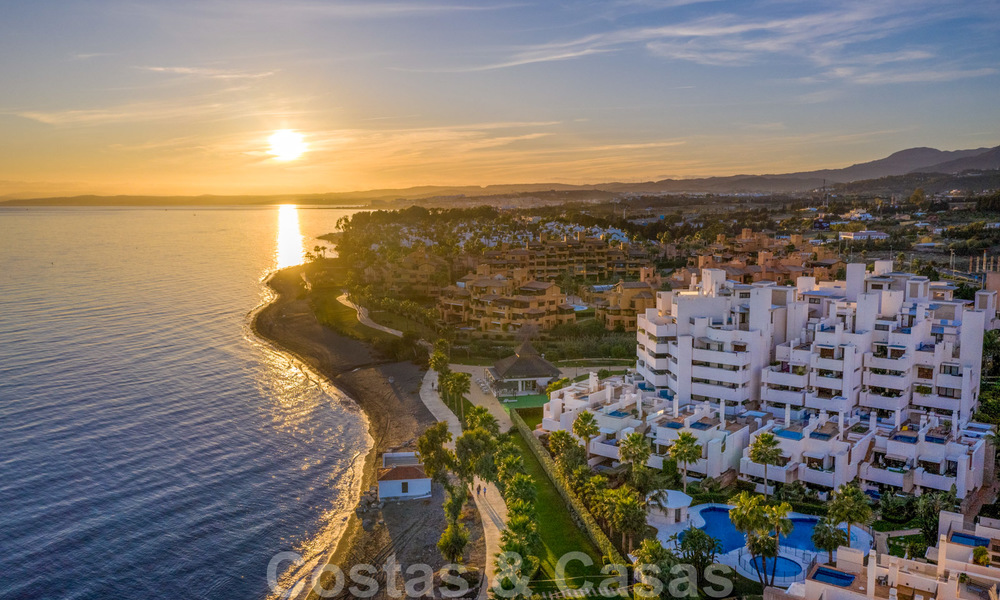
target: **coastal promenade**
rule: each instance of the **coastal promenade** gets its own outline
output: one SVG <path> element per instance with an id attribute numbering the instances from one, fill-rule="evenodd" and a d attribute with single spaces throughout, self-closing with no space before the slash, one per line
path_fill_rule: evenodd
<path id="1" fill-rule="evenodd" d="M 497 487 L 491 483 L 484 482 L 476 478 L 475 485 L 484 487 L 484 493 L 478 494 L 472 489 L 472 495 L 480 515 L 484 530 L 486 564 L 483 566 L 487 583 L 492 583 L 495 572 L 493 558 L 500 550 L 501 534 L 505 527 L 507 512 L 505 503 Z M 462 434 L 461 425 L 456 415 L 445 405 L 436 389 L 437 373 L 429 370 L 425 373 L 420 390 L 420 398 L 435 419 L 448 423 L 448 427 L 453 437 L 453 441 L 449 443 L 449 448 L 454 449 L 454 439 Z M 485 599 L 488 595 L 488 584 L 480 588 L 479 599 Z M 511 422 L 507 416 L 507 427 Z"/>
<path id="2" fill-rule="evenodd" d="M 349 300 L 347 294 L 345 293 L 336 298 L 340 303 L 353 309 L 356 311 L 359 322 L 368 327 L 387 333 L 396 337 L 403 337 L 403 332 L 389 327 L 378 324 L 369 317 L 368 309 L 364 307 L 355 304 Z"/>

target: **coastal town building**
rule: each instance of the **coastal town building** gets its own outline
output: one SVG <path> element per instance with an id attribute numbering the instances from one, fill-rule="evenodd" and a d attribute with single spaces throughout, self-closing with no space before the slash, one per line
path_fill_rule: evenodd
<path id="1" fill-rule="evenodd" d="M 620 281 L 616 284 L 612 285 L 594 302 L 596 319 L 604 324 L 606 329 L 630 332 L 636 331 L 637 315 L 647 309 L 655 306 L 655 291 L 651 285 L 644 281 L 638 281 L 630 282 Z"/>
<path id="2" fill-rule="evenodd" d="M 650 265 L 653 256 L 641 245 L 624 242 L 614 242 L 597 237 L 587 237 L 583 231 L 578 231 L 575 236 L 564 236 L 560 239 L 551 237 L 546 233 L 540 233 L 538 238 L 516 247 L 503 243 L 499 248 L 485 252 L 479 264 L 489 265 L 490 272 L 512 276 L 516 270 L 523 270 L 528 278 L 544 281 L 551 281 L 567 273 L 582 279 L 602 281 L 619 279 L 634 280 L 639 278 L 641 269 Z"/>
<path id="3" fill-rule="evenodd" d="M 489 266 L 481 265 L 476 273 L 463 277 L 454 285 L 442 289 L 437 305 L 440 320 L 461 330 L 479 334 L 510 334 L 529 326 L 542 330 L 549 330 L 560 324 L 576 322 L 575 308 L 566 303 L 566 297 L 558 286 L 551 282 L 545 282 L 529 279 L 525 269 L 517 270 L 512 277 L 501 274 L 493 274 Z"/>
<path id="4" fill-rule="evenodd" d="M 955 299 L 952 284 L 892 270 L 892 261 L 876 261 L 871 274 L 862 263 L 846 265 L 846 280 L 820 282 L 801 276 L 793 287 L 764 282 L 748 285 L 727 280 L 723 270 L 706 268 L 687 290 L 657 292 L 656 306 L 637 316 L 637 364 L 633 375 L 577 384 L 553 393 L 543 412 L 542 431 L 572 430 L 572 422 L 584 409 L 596 413 L 602 434 L 590 442 L 594 465 L 606 459 L 613 465 L 619 460 L 617 444 L 631 432 L 644 432 L 654 449 L 648 465 L 659 468 L 681 431 L 693 434 L 702 447 L 702 458 L 688 469 L 693 476 L 735 476 L 756 483 L 760 492 L 770 485 L 800 483 L 823 498 L 840 485 L 857 480 L 871 495 L 954 490 L 960 499 L 969 499 L 992 478 L 992 451 L 987 441 L 993 427 L 972 421 L 978 399 L 983 333 L 997 324 L 997 291 L 980 290 L 973 301 Z M 776 437 L 782 454 L 779 464 L 766 467 L 751 460 L 749 448 L 755 438 L 767 431 Z"/>
<path id="5" fill-rule="evenodd" d="M 839 232 L 839 239 L 850 241 L 866 241 L 871 240 L 876 241 L 889 239 L 889 235 L 883 232 L 872 230 L 864 230 L 860 231 L 843 231 Z"/>
<path id="6" fill-rule="evenodd" d="M 418 456 L 413 452 L 389 452 L 382 455 L 382 466 L 379 470 L 377 479 L 378 497 L 380 501 L 393 500 L 404 500 L 426 498 L 431 495 L 431 480 L 426 474 Z"/>
<path id="7" fill-rule="evenodd" d="M 428 252 L 425 246 L 421 244 L 397 261 L 366 268 L 365 276 L 367 281 L 380 283 L 396 294 L 435 297 L 439 295 L 442 283 L 448 279 L 448 264 L 444 259 Z"/>

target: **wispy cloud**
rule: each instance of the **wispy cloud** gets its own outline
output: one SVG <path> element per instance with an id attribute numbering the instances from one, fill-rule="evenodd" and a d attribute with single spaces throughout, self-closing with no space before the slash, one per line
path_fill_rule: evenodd
<path id="1" fill-rule="evenodd" d="M 710 66 L 734 67 L 768 63 L 777 58 L 828 70 L 848 67 L 873 69 L 885 65 L 903 65 L 937 59 L 934 49 L 920 46 L 919 38 L 903 49 L 891 52 L 867 51 L 874 43 L 957 16 L 966 9 L 970 14 L 984 10 L 981 6 L 966 7 L 942 6 L 929 3 L 919 6 L 890 2 L 869 2 L 849 1 L 830 7 L 808 5 L 800 15 L 786 10 L 776 16 L 758 16 L 765 10 L 742 14 L 721 11 L 709 15 L 702 9 L 696 16 L 659 25 L 610 28 L 583 36 L 510 49 L 505 59 L 478 65 L 442 70 L 461 71 L 478 71 L 517 67 L 529 64 L 570 60 L 612 52 L 641 49 L 661 58 Z M 687 4 L 683 1 L 628 0 L 615 4 L 650 11 Z M 884 81 L 888 83 L 920 80 L 901 73 L 891 73 Z M 985 69 L 963 68 L 963 78 L 987 74 Z M 928 68 L 913 71 L 928 73 Z"/>
<path id="2" fill-rule="evenodd" d="M 228 80 L 260 79 L 273 75 L 274 71 L 251 72 L 225 69 L 198 67 L 174 66 L 143 66 L 137 68 L 151 72 L 211 79 Z"/>

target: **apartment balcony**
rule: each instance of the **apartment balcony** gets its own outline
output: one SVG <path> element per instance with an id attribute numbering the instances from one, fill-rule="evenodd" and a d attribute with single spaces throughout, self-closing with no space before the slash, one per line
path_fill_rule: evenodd
<path id="1" fill-rule="evenodd" d="M 964 381 L 964 377 L 945 374 L 938 374 L 936 382 L 936 386 L 958 389 L 962 389 Z"/>
<path id="2" fill-rule="evenodd" d="M 904 409 L 908 403 L 908 396 L 904 394 L 898 397 L 893 397 L 885 396 L 872 392 L 863 392 L 860 393 L 860 404 L 865 407 L 881 409 L 884 410 L 895 411 Z"/>
<path id="3" fill-rule="evenodd" d="M 898 390 L 902 391 L 909 389 L 910 383 L 909 378 L 904 375 L 899 376 L 884 374 L 877 374 L 867 370 L 863 372 L 862 384 L 873 386 Z"/>
<path id="4" fill-rule="evenodd" d="M 790 483 L 796 480 L 799 472 L 800 463 L 792 461 L 783 466 L 768 465 L 767 470 L 767 480 L 772 483 L 776 482 L 783 483 Z M 740 473 L 748 477 L 764 478 L 764 466 L 752 461 L 747 457 L 743 457 L 740 461 Z"/>
<path id="5" fill-rule="evenodd" d="M 732 402 L 741 402 L 749 400 L 749 388 L 731 388 L 717 385 L 702 383 L 692 383 L 691 389 L 692 395 L 698 395 L 713 398 L 717 398 Z"/>
<path id="6" fill-rule="evenodd" d="M 651 369 L 662 370 L 667 370 L 670 366 L 670 362 L 668 358 L 654 358 L 648 355 L 647 356 L 646 363 Z"/>
<path id="7" fill-rule="evenodd" d="M 692 356 L 693 360 L 734 366 L 749 367 L 751 360 L 751 354 L 748 352 L 734 352 L 718 351 L 703 349 L 694 349 Z"/>
<path id="8" fill-rule="evenodd" d="M 813 394 L 806 394 L 805 399 L 805 406 L 810 409 L 817 410 L 825 410 L 832 413 L 837 413 L 841 412 L 848 413 L 854 407 L 846 397 L 839 395 L 831 397 L 824 397 Z"/>
<path id="9" fill-rule="evenodd" d="M 840 373 L 836 373 L 836 377 L 824 376 L 814 371 L 809 374 L 809 385 L 813 387 L 822 388 L 826 390 L 836 390 L 839 392 L 844 392 L 844 381 Z"/>
<path id="10" fill-rule="evenodd" d="M 762 372 L 762 382 L 777 385 L 799 388 L 804 388 L 808 386 L 809 375 L 807 371 L 800 374 L 789 371 L 781 371 L 779 367 L 772 367 Z"/>
<path id="11" fill-rule="evenodd" d="M 922 468 L 917 468 L 914 474 L 914 484 L 926 488 L 932 488 L 936 490 L 949 491 L 952 485 L 957 485 L 957 476 L 953 476 L 937 474 L 928 472 Z"/>
<path id="12" fill-rule="evenodd" d="M 612 439 L 610 440 L 598 441 L 596 440 L 591 443 L 591 453 L 600 456 L 611 459 L 616 461 L 620 460 L 620 454 L 616 439 Z"/>
<path id="13" fill-rule="evenodd" d="M 798 473 L 798 479 L 803 482 L 830 488 L 836 488 L 835 474 L 832 469 L 828 470 L 808 466 L 806 463 L 801 463 Z"/>
<path id="14" fill-rule="evenodd" d="M 731 370 L 702 366 L 692 366 L 691 374 L 693 378 L 699 378 L 735 384 L 749 384 L 751 379 L 751 374 L 749 369 L 737 370 Z"/>
<path id="15" fill-rule="evenodd" d="M 882 358 L 871 355 L 864 356 L 864 366 L 871 369 L 881 369 L 899 371 L 905 371 L 909 368 L 910 362 L 910 356 L 905 354 L 898 358 Z"/>
<path id="16" fill-rule="evenodd" d="M 805 402 L 805 391 L 779 390 L 765 387 L 761 391 L 761 399 L 769 403 L 791 404 L 793 406 L 803 406 Z"/>
<path id="17" fill-rule="evenodd" d="M 961 402 L 961 398 L 953 398 L 941 396 L 932 393 L 926 394 L 914 392 L 912 398 L 912 403 L 917 406 L 937 409 L 947 411 L 953 411 L 959 409 Z"/>
<path id="18" fill-rule="evenodd" d="M 844 367 L 843 363 L 843 359 L 825 358 L 820 357 L 818 354 L 811 355 L 810 364 L 813 369 L 818 369 L 838 371 L 843 371 Z"/>
<path id="19" fill-rule="evenodd" d="M 900 489 L 907 493 L 912 491 L 914 484 L 914 471 L 905 467 L 901 468 L 894 467 L 886 468 L 881 468 L 869 463 L 865 463 L 860 466 L 860 470 L 859 474 L 861 478 L 874 484 L 880 484 L 892 486 Z"/>

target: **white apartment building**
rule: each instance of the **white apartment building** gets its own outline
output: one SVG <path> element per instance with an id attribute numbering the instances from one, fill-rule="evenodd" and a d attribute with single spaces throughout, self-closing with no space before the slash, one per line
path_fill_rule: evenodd
<path id="1" fill-rule="evenodd" d="M 871 494 L 954 489 L 964 499 L 993 477 L 986 439 L 992 427 L 971 421 L 979 396 L 983 332 L 997 324 L 997 292 L 980 291 L 973 302 L 953 299 L 953 285 L 892 270 L 892 261 L 876 261 L 873 274 L 861 264 L 848 264 L 846 281 L 818 282 L 801 276 L 794 287 L 765 282 L 748 285 L 725 281 L 725 271 L 705 268 L 689 290 L 658 292 L 656 306 L 638 316 L 636 374 L 599 381 L 596 376 L 553 393 L 543 410 L 542 431 L 571 430 L 573 422 L 584 409 L 596 413 L 601 435 L 590 441 L 591 465 L 619 462 L 618 443 L 633 431 L 644 433 L 655 451 L 647 464 L 659 469 L 681 431 L 693 434 L 702 446 L 702 459 L 688 466 L 691 476 L 719 477 L 731 469 L 764 491 L 764 467 L 749 459 L 749 445 L 762 432 L 774 433 L 782 452 L 781 464 L 767 467 L 769 484 L 800 482 L 824 496 L 841 485 L 856 480 Z"/>
<path id="2" fill-rule="evenodd" d="M 637 376 L 641 377 L 640 388 L 662 392 L 679 406 L 705 401 L 715 404 L 725 403 L 728 414 L 739 415 L 759 400 L 761 370 L 769 363 L 774 344 L 785 342 L 788 334 L 804 328 L 807 316 L 805 306 L 795 301 L 795 288 L 779 286 L 766 282 L 744 285 L 726 281 L 725 270 L 703 269 L 701 283 L 694 282 L 690 290 L 658 292 L 656 308 L 637 316 Z"/>

